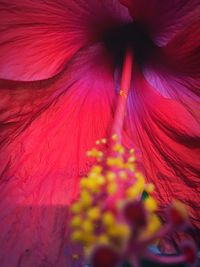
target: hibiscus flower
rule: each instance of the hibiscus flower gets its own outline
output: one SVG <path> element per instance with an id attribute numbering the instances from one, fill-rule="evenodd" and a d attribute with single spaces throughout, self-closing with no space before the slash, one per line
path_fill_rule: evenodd
<path id="1" fill-rule="evenodd" d="M 126 117 L 122 135 L 123 145 L 141 151 L 141 159 L 148 182 L 155 183 L 155 197 L 162 208 L 174 198 L 181 200 L 188 206 L 191 221 L 196 230 L 195 235 L 198 241 L 199 217 L 200 130 L 199 89 L 200 84 L 199 21 L 200 0 L 171 0 L 167 1 L 149 0 L 104 0 L 58 0 L 52 1 L 32 0 L 0 0 L 0 125 L 1 129 L 0 138 L 1 151 L 0 156 L 1 167 L 0 210 L 1 229 L 0 240 L 1 247 L 0 260 L 2 267 L 19 266 L 66 266 L 65 244 L 68 239 L 67 226 L 68 207 L 79 191 L 79 179 L 86 173 L 93 162 L 86 157 L 86 151 L 92 147 L 97 139 L 108 136 L 112 127 L 119 91 L 120 74 L 125 49 L 130 46 L 134 55 L 131 86 L 128 98 Z"/>

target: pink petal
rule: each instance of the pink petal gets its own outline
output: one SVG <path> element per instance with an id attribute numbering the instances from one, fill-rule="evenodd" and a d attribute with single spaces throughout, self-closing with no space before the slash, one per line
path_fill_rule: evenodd
<path id="1" fill-rule="evenodd" d="M 162 96 L 147 82 L 139 71 L 135 70 L 133 81 L 133 86 L 129 101 L 129 108 L 127 124 L 133 135 L 138 134 L 138 142 L 142 150 L 144 166 L 146 171 L 147 180 L 154 183 L 156 188 L 155 195 L 162 207 L 167 205 L 174 198 L 181 200 L 185 203 L 189 210 L 190 218 L 192 223 L 198 230 L 200 226 L 200 216 L 199 212 L 200 208 L 199 194 L 200 190 L 199 186 L 200 162 L 200 126 L 188 110 L 179 102 L 175 100 L 166 98 Z"/>
<path id="2" fill-rule="evenodd" d="M 69 61 L 77 51 L 99 40 L 103 32 L 110 27 L 115 26 L 130 19 L 127 10 L 117 2 L 110 0 L 103 2 L 96 0 L 87 0 L 69 1 L 65 0 L 51 1 L 35 1 L 27 0 L 21 1 L 15 0 L 9 1 L 5 0 L 1 0 L 0 5 L 0 78 L 5 79 L 10 79 L 24 81 L 29 81 L 46 79 L 55 75 L 64 69 Z"/>
<path id="3" fill-rule="evenodd" d="M 19 266 L 56 266 L 61 267 L 66 265 L 64 249 L 66 238 L 68 241 L 70 236 L 66 236 L 66 226 L 68 222 L 67 207 L 78 192 L 78 178 L 86 173 L 91 163 L 85 155 L 86 151 L 92 147 L 97 139 L 106 135 L 112 119 L 112 105 L 114 98 L 113 68 L 109 60 L 105 61 L 105 52 L 99 45 L 79 54 L 68 69 L 58 77 L 42 82 L 1 82 L 0 87 L 1 106 L 2 110 L 0 118 L 2 130 L 1 135 L 0 172 L 1 170 L 0 197 L 0 261 L 2 267 Z"/>
<path id="4" fill-rule="evenodd" d="M 123 4 L 128 7 L 130 13 L 134 20 L 142 24 L 147 30 L 153 39 L 160 45 L 166 44 L 176 33 L 191 23 L 199 18 L 200 6 L 200 2 L 197 0 L 190 0 L 192 1 L 184 0 L 170 0 L 166 1 L 152 0 L 118 0 Z"/>

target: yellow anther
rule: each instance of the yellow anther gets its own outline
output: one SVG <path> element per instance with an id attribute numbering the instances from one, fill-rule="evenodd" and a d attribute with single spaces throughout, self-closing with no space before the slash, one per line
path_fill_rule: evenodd
<path id="1" fill-rule="evenodd" d="M 107 191 L 109 195 L 112 195 L 116 193 L 117 189 L 117 184 L 113 182 L 110 182 L 107 187 Z"/>
<path id="2" fill-rule="evenodd" d="M 82 228 L 85 232 L 89 233 L 93 232 L 94 227 L 93 223 L 89 220 L 85 220 L 83 221 L 82 222 Z"/>
<path id="3" fill-rule="evenodd" d="M 77 203 L 79 202 L 75 203 L 74 203 L 71 208 L 71 211 L 75 214 L 80 213 L 82 211 L 82 207 L 81 203 Z"/>
<path id="4" fill-rule="evenodd" d="M 111 137 L 113 141 L 117 141 L 118 139 L 118 138 L 117 134 L 113 134 L 112 137 Z"/>
<path id="5" fill-rule="evenodd" d="M 140 192 L 136 186 L 134 185 L 130 187 L 129 187 L 126 192 L 126 196 L 130 199 L 133 199 L 137 197 L 140 193 Z"/>
<path id="6" fill-rule="evenodd" d="M 82 219 L 81 216 L 74 216 L 71 221 L 71 223 L 70 223 L 73 228 L 79 227 L 82 223 Z"/>
<path id="7" fill-rule="evenodd" d="M 151 233 L 153 233 L 157 231 L 161 226 L 161 221 L 159 217 L 155 214 L 152 214 L 150 220 L 150 225 Z"/>
<path id="8" fill-rule="evenodd" d="M 136 159 L 136 157 L 132 156 L 128 158 L 128 162 L 132 162 L 131 163 L 135 161 Z"/>
<path id="9" fill-rule="evenodd" d="M 107 160 L 107 165 L 110 166 L 114 166 L 115 164 L 115 158 L 111 157 L 108 157 Z"/>
<path id="10" fill-rule="evenodd" d="M 92 220 L 98 220 L 100 217 L 101 213 L 99 208 L 98 207 L 95 207 L 91 208 L 88 212 L 88 218 Z"/>
<path id="11" fill-rule="evenodd" d="M 107 142 L 106 138 L 102 138 L 104 139 L 101 139 L 101 143 L 104 144 L 108 143 Z"/>
<path id="12" fill-rule="evenodd" d="M 117 224 L 118 233 L 119 231 L 119 236 L 123 237 L 121 238 L 128 237 L 130 234 L 130 230 L 128 226 L 124 224 L 119 224 L 118 226 Z"/>
<path id="13" fill-rule="evenodd" d="M 100 143 L 100 141 L 98 139 L 96 142 L 96 145 L 99 145 Z"/>
<path id="14" fill-rule="evenodd" d="M 99 173 L 93 172 L 91 171 L 89 174 L 89 179 L 96 179 L 96 178 L 98 174 Z"/>
<path id="15" fill-rule="evenodd" d="M 121 89 L 119 93 L 121 97 L 122 96 L 124 95 L 124 91 L 122 90 Z"/>
<path id="16" fill-rule="evenodd" d="M 143 190 L 145 186 L 145 181 L 144 177 L 140 172 L 136 172 L 135 174 L 135 178 L 136 176 L 137 181 L 135 185 L 138 189 L 139 190 Z"/>
<path id="17" fill-rule="evenodd" d="M 92 202 L 92 198 L 88 191 L 84 190 L 81 192 L 80 199 L 81 197 L 81 202 L 83 207 L 86 208 L 90 206 L 91 206 Z"/>
<path id="18" fill-rule="evenodd" d="M 102 171 L 102 166 L 98 165 L 94 165 L 91 170 L 90 172 L 93 173 L 100 174 Z"/>
<path id="19" fill-rule="evenodd" d="M 94 148 L 91 150 L 86 152 L 86 155 L 89 157 L 94 157 L 98 158 L 103 156 L 103 152 L 98 150 L 95 148 Z"/>
<path id="20" fill-rule="evenodd" d="M 133 148 L 129 150 L 129 152 L 130 154 L 134 154 L 135 152 L 135 150 Z"/>
<path id="21" fill-rule="evenodd" d="M 114 181 L 116 177 L 116 174 L 114 172 L 110 171 L 108 171 L 106 175 L 108 181 Z"/>
<path id="22" fill-rule="evenodd" d="M 144 181 L 144 177 L 142 173 L 138 172 L 136 172 L 135 175 L 136 178 L 141 181 Z"/>
<path id="23" fill-rule="evenodd" d="M 156 214 L 151 214 L 150 219 L 149 217 L 149 222 L 146 229 L 142 234 L 142 237 L 145 238 L 152 236 L 155 232 L 159 230 L 161 226 L 161 222 L 159 218 Z"/>
<path id="24" fill-rule="evenodd" d="M 103 245 L 108 245 L 109 243 L 109 238 L 106 234 L 102 234 L 98 237 L 97 242 L 98 244 Z"/>
<path id="25" fill-rule="evenodd" d="M 122 145 L 117 143 L 117 144 L 114 145 L 113 150 L 114 151 L 119 152 L 117 153 L 123 154 L 125 150 L 123 146 Z"/>
<path id="26" fill-rule="evenodd" d="M 119 93 L 119 95 L 125 98 L 127 98 L 127 95 L 125 91 L 121 89 Z"/>
<path id="27" fill-rule="evenodd" d="M 141 180 L 137 181 L 134 185 L 137 189 L 140 193 L 141 192 L 144 190 L 144 180 Z"/>
<path id="28" fill-rule="evenodd" d="M 98 151 L 97 157 L 101 158 L 102 156 L 103 158 L 103 152 L 102 151 Z"/>
<path id="29" fill-rule="evenodd" d="M 89 246 L 96 243 L 96 239 L 95 235 L 94 235 L 91 233 L 87 232 L 83 232 L 82 242 L 85 246 Z"/>
<path id="30" fill-rule="evenodd" d="M 121 168 L 125 165 L 123 165 L 123 161 L 121 157 L 114 157 L 116 158 L 112 157 L 108 157 L 107 160 L 107 165 L 110 166 L 115 166 L 119 168 Z"/>
<path id="31" fill-rule="evenodd" d="M 119 176 L 122 180 L 126 180 L 128 178 L 127 175 L 126 171 L 121 171 L 119 172 Z"/>
<path id="32" fill-rule="evenodd" d="M 92 157 L 96 156 L 98 151 L 96 148 L 93 148 L 93 149 L 86 152 L 87 156 Z"/>
<path id="33" fill-rule="evenodd" d="M 93 154 L 92 150 L 90 150 L 86 152 L 86 154 L 88 157 L 92 157 L 93 155 Z"/>
<path id="34" fill-rule="evenodd" d="M 78 230 L 74 231 L 71 235 L 71 240 L 74 241 L 83 241 L 83 235 L 82 231 Z"/>
<path id="35" fill-rule="evenodd" d="M 96 179 L 97 186 L 98 184 L 100 186 L 105 184 L 105 177 L 102 175 L 98 175 Z"/>
<path id="36" fill-rule="evenodd" d="M 88 178 L 82 178 L 80 182 L 80 185 L 82 189 L 89 187 L 88 186 Z"/>
<path id="37" fill-rule="evenodd" d="M 114 225 L 110 228 L 108 230 L 108 235 L 112 237 L 114 237 L 123 238 L 123 239 L 129 236 L 130 232 L 130 231 L 129 227 L 125 224 L 116 224 Z"/>
<path id="38" fill-rule="evenodd" d="M 155 187 L 152 183 L 149 183 L 145 185 L 145 189 L 147 192 L 148 193 L 152 193 L 154 191 Z"/>
<path id="39" fill-rule="evenodd" d="M 157 210 L 157 204 L 154 198 L 150 196 L 146 198 L 144 202 L 144 204 L 146 208 L 149 212 L 153 212 Z"/>
<path id="40" fill-rule="evenodd" d="M 92 192 L 94 192 L 94 193 L 99 191 L 99 186 L 96 180 L 94 179 L 89 179 L 87 185 L 87 189 Z"/>
<path id="41" fill-rule="evenodd" d="M 115 157 L 115 166 L 119 168 L 123 168 L 124 166 L 123 159 L 121 157 L 117 157 L 116 159 Z"/>
<path id="42" fill-rule="evenodd" d="M 135 172 L 135 168 L 133 164 L 129 162 L 124 164 L 124 168 L 128 169 L 129 170 L 134 173 Z"/>
<path id="43" fill-rule="evenodd" d="M 110 212 L 108 211 L 109 212 L 105 212 L 102 217 L 102 221 L 105 226 L 110 226 L 114 225 L 115 221 L 116 220 L 114 215 Z"/>

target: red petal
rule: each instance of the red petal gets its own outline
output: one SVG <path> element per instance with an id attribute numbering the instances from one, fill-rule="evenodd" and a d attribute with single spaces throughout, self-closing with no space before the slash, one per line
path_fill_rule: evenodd
<path id="1" fill-rule="evenodd" d="M 104 60 L 104 52 L 99 45 L 79 54 L 71 67 L 59 77 L 44 82 L 2 83 L 0 93 L 2 110 L 0 119 L 1 123 L 1 139 L 0 170 L 1 176 L 0 193 L 0 242 L 1 246 L 0 253 L 1 266 L 5 267 L 16 266 L 21 261 L 23 266 L 41 266 L 45 264 L 62 267 L 66 265 L 64 257 L 65 234 L 67 221 L 67 206 L 77 194 L 79 177 L 86 173 L 91 163 L 85 155 L 86 151 L 92 147 L 97 139 L 105 136 L 112 120 L 112 106 L 114 94 L 113 70 L 108 61 Z"/>
<path id="2" fill-rule="evenodd" d="M 118 3 L 111 0 L 104 2 L 96 0 L 87 0 L 69 1 L 65 0 L 53 1 L 34 1 L 26 0 L 22 1 L 14 0 L 11 1 L 3 0 L 0 3 L 0 78 L 5 79 L 10 79 L 24 81 L 29 81 L 46 79 L 55 75 L 64 69 L 69 61 L 78 50 L 100 40 L 102 34 L 105 30 L 112 26 L 126 21 L 130 19 L 125 8 Z"/>
<path id="3" fill-rule="evenodd" d="M 194 20 L 198 19 L 200 10 L 200 4 L 198 0 L 194 0 L 190 1 L 186 0 L 170 0 L 166 1 L 152 0 L 120 0 L 121 3 L 128 7 L 130 13 L 133 19 L 144 25 L 154 40 L 161 45 L 165 44 L 172 36 L 181 29 L 190 24 Z"/>
<path id="4" fill-rule="evenodd" d="M 163 50 L 165 54 L 169 69 L 176 74 L 192 77 L 195 79 L 199 79 L 200 68 L 199 64 L 200 60 L 200 51 L 199 47 L 200 41 L 200 18 L 196 22 L 190 25 L 185 29 L 175 36 L 167 45 Z"/>
<path id="5" fill-rule="evenodd" d="M 199 157 L 200 153 L 200 126 L 193 117 L 183 105 L 177 101 L 171 99 L 167 99 L 158 94 L 144 79 L 140 73 L 135 70 L 135 74 L 133 78 L 133 86 L 129 100 L 129 119 L 127 125 L 133 134 L 138 133 L 138 141 L 142 150 L 144 165 L 146 171 L 147 179 L 155 184 L 156 188 L 155 193 L 159 203 L 163 206 L 175 199 L 179 199 L 188 206 L 192 223 L 199 229 L 200 223 L 199 211 L 200 207 L 199 196 L 199 185 L 200 163 Z"/>
<path id="6" fill-rule="evenodd" d="M 172 205 L 170 206 L 169 206 L 167 214 L 167 222 L 172 224 L 172 225 L 175 229 L 173 230 L 180 230 L 178 229 L 186 230 L 183 228 L 187 226 L 187 217 L 182 214 L 180 210 L 179 210 L 175 207 Z"/>
<path id="7" fill-rule="evenodd" d="M 151 62 L 151 64 L 146 70 L 145 75 L 148 80 L 154 87 L 157 91 L 165 97 L 172 99 L 179 103 L 179 105 L 186 109 L 183 114 L 191 113 L 187 115 L 181 115 L 182 119 L 188 117 L 188 124 L 186 120 L 183 124 L 188 125 L 193 121 L 196 120 L 196 122 L 200 124 L 200 98 L 199 100 L 200 92 L 200 64 L 199 66 L 200 58 L 200 51 L 198 48 L 199 44 L 198 37 L 198 33 L 199 29 L 196 23 L 182 32 L 178 35 L 165 47 L 163 49 L 165 56 L 164 58 L 160 58 L 161 62 L 157 62 L 160 60 L 155 59 L 155 62 Z M 198 145 L 198 138 L 197 138 L 200 134 L 196 133 L 196 142 L 194 138 L 194 147 Z M 193 132 L 192 128 L 187 130 L 185 136 Z M 190 115 L 192 117 L 193 118 L 189 119 Z"/>

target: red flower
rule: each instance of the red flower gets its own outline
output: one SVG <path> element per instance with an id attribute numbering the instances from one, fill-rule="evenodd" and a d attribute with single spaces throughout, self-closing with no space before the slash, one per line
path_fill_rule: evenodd
<path id="1" fill-rule="evenodd" d="M 93 161 L 89 161 L 84 152 L 90 149 L 98 138 L 109 135 L 115 110 L 118 90 L 119 76 L 124 49 L 129 46 L 133 49 L 134 59 L 131 90 L 128 99 L 128 109 L 125 120 L 123 140 L 125 146 L 133 146 L 142 151 L 142 160 L 147 178 L 155 184 L 157 201 L 164 207 L 172 198 L 178 198 L 189 206 L 190 216 L 194 226 L 199 230 L 199 194 L 200 150 L 199 101 L 200 73 L 199 64 L 200 60 L 199 45 L 199 0 L 172 0 L 166 1 L 148 0 L 125 0 L 120 3 L 116 0 L 73 0 L 37 1 L 25 0 L 0 0 L 0 103 L 1 187 L 0 222 L 1 220 L 0 252 L 1 267 L 20 266 L 65 266 L 64 243 L 66 234 L 67 212 L 66 208 L 79 191 L 79 178 L 86 173 Z"/>

